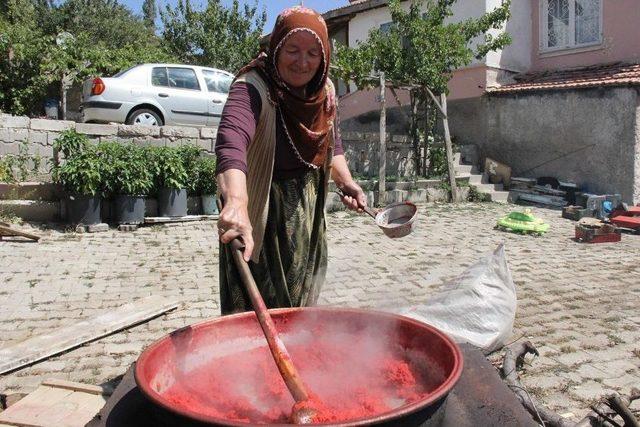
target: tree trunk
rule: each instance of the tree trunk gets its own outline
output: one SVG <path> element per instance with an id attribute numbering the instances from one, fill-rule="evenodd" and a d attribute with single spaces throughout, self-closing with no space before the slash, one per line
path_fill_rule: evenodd
<path id="1" fill-rule="evenodd" d="M 59 118 L 62 120 L 66 120 L 66 106 L 67 102 L 66 97 L 66 83 L 65 85 L 66 75 L 65 78 L 64 76 L 60 85 L 60 111 Z"/>
<path id="2" fill-rule="evenodd" d="M 421 162 L 420 161 L 420 141 L 418 129 L 419 124 L 418 121 L 418 108 L 419 96 L 416 90 L 412 89 L 410 92 L 411 110 L 411 117 L 410 136 L 412 143 L 413 152 L 414 156 L 414 173 L 416 176 L 419 175 Z"/>
<path id="3" fill-rule="evenodd" d="M 431 141 L 435 141 L 435 125 L 438 118 L 438 113 L 436 105 L 427 92 L 424 96 L 424 138 L 423 145 L 424 149 L 423 158 L 423 177 L 431 176 L 433 172 L 433 165 L 429 162 L 430 151 L 433 147 L 431 145 Z"/>
<path id="4" fill-rule="evenodd" d="M 385 97 L 386 85 L 384 72 L 380 72 L 380 114 L 379 135 L 380 139 L 379 154 L 379 186 L 378 190 L 379 198 L 379 205 L 384 206 L 386 203 L 386 110 Z"/>
<path id="5" fill-rule="evenodd" d="M 443 124 L 448 168 L 449 181 L 451 188 L 451 201 L 456 204 L 459 201 L 458 197 L 453 160 L 452 144 L 448 122 L 447 111 L 446 94 L 442 93 L 441 95 L 441 105 L 443 112 Z"/>

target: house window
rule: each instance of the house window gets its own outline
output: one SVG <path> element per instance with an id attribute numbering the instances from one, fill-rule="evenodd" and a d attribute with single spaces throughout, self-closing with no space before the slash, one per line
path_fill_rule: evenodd
<path id="1" fill-rule="evenodd" d="M 602 40 L 602 0 L 541 0 L 541 46 L 543 51 L 582 47 L 600 44 Z"/>
<path id="2" fill-rule="evenodd" d="M 379 29 L 382 34 L 385 35 L 389 33 L 393 24 L 393 22 L 388 22 L 380 25 Z"/>

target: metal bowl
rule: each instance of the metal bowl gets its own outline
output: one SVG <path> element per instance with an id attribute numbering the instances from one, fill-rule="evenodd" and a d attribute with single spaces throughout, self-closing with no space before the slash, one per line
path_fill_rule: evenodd
<path id="1" fill-rule="evenodd" d="M 398 238 L 403 237 L 412 232 L 417 216 L 417 206 L 411 202 L 405 201 L 391 204 L 380 210 L 376 215 L 375 220 L 377 225 L 383 230 L 384 234 L 391 238 Z"/>
<path id="2" fill-rule="evenodd" d="M 364 358 L 388 347 L 410 356 L 411 368 L 422 371 L 419 381 L 423 382 L 428 393 L 418 400 L 366 418 L 354 419 L 330 425 L 349 426 L 414 426 L 437 425 L 442 418 L 445 398 L 461 375 L 463 361 L 460 349 L 449 337 L 431 326 L 399 315 L 365 310 L 317 307 L 270 310 L 271 315 L 295 362 L 301 347 L 307 352 L 314 350 L 313 344 L 321 344 L 324 338 L 310 329 L 308 325 L 314 325 L 332 334 L 336 331 L 344 335 L 344 342 L 355 346 L 366 336 L 367 346 L 353 349 Z M 203 322 L 177 330 L 148 347 L 138 359 L 135 370 L 135 378 L 140 391 L 153 404 L 157 425 L 204 426 L 246 426 L 255 424 L 210 416 L 194 410 L 192 406 L 175 404 L 166 397 L 166 391 L 177 384 L 189 390 L 198 389 L 198 382 L 205 381 L 202 370 L 229 370 L 228 360 L 240 361 L 249 349 L 263 349 L 268 352 L 265 340 L 254 313 L 247 312 Z M 340 384 L 349 384 L 349 374 L 355 366 L 343 367 L 341 375 L 329 368 L 323 374 L 323 381 L 329 376 Z M 265 379 L 249 375 L 245 377 L 234 377 L 233 381 L 251 390 L 251 383 L 263 384 Z M 313 379 L 305 378 L 306 371 L 299 370 L 303 379 L 313 392 Z M 225 393 L 220 396 L 206 396 L 207 399 L 226 399 L 229 395 Z M 278 371 L 273 363 L 273 370 Z"/>

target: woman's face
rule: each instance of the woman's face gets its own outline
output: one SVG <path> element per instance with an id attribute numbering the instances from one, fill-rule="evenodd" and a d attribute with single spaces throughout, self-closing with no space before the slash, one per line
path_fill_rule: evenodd
<path id="1" fill-rule="evenodd" d="M 311 81 L 315 75 L 322 61 L 322 49 L 315 36 L 307 31 L 298 31 L 289 37 L 279 51 L 277 61 L 277 69 L 280 76 L 288 86 L 295 88 L 301 88 Z"/>

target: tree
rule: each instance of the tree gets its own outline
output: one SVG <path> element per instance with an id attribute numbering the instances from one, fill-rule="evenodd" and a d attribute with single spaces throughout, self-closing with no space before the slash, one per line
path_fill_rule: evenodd
<path id="1" fill-rule="evenodd" d="M 38 27 L 35 23 L 36 11 L 32 3 L 28 0 L 9 0 L 2 3 L 2 13 L 0 17 L 0 110 L 7 112 L 20 114 L 30 111 L 34 100 L 43 97 L 47 87 L 41 83 L 39 76 L 39 64 L 47 45 L 51 41 Z"/>
<path id="2" fill-rule="evenodd" d="M 173 53 L 184 63 L 214 67 L 228 70 L 234 72 L 238 70 L 257 54 L 259 50 L 259 42 L 266 19 L 266 9 L 259 13 L 256 3 L 252 6 L 245 4 L 241 10 L 238 0 L 234 0 L 230 8 L 223 6 L 219 0 L 208 0 L 203 10 L 194 9 L 189 0 L 178 0 L 176 7 L 172 9 L 168 4 L 161 14 L 163 25 L 163 37 Z"/>
<path id="3" fill-rule="evenodd" d="M 353 80 L 359 88 L 370 87 L 372 70 L 383 71 L 387 79 L 397 86 L 411 87 L 411 135 L 414 149 L 415 169 L 419 175 L 427 175 L 426 164 L 420 153 L 427 151 L 427 141 L 435 137 L 435 98 L 448 92 L 447 85 L 455 69 L 470 64 L 473 58 L 482 59 L 488 52 L 501 49 L 511 42 L 510 36 L 502 30 L 510 15 L 510 0 L 504 0 L 501 6 L 477 18 L 471 18 L 461 22 L 447 22 L 453 14 L 452 7 L 457 0 L 412 0 L 407 12 L 402 8 L 400 0 L 389 0 L 389 6 L 392 17 L 392 24 L 388 31 L 372 30 L 367 39 L 354 48 L 337 46 L 334 64 L 338 67 L 332 74 L 345 81 Z M 420 121 L 419 110 L 424 110 L 424 120 Z"/>
<path id="4" fill-rule="evenodd" d="M 138 63 L 151 62 L 168 62 L 174 59 L 164 48 L 158 37 L 134 14 L 115 0 L 68 0 L 64 2 L 56 2 L 48 0 L 7 0 L 3 5 L 0 23 L 0 109 L 15 114 L 39 114 L 42 110 L 42 102 L 47 93 L 54 90 L 63 91 L 73 82 L 78 82 L 95 75 L 115 73 Z"/>
<path id="5" fill-rule="evenodd" d="M 155 0 L 145 0 L 142 7 L 143 15 L 143 20 L 147 28 L 151 29 L 151 30 L 155 31 L 155 22 L 157 14 L 156 3 L 155 5 Z"/>

